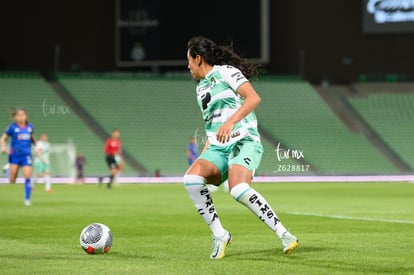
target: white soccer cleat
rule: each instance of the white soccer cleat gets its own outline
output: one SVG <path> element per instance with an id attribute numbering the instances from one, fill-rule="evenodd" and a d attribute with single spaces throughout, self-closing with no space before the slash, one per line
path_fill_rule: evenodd
<path id="1" fill-rule="evenodd" d="M 223 237 L 219 238 L 213 236 L 212 248 L 212 252 L 210 256 L 211 259 L 220 259 L 224 257 L 225 255 L 225 250 L 228 245 L 230 245 L 232 238 L 230 233 L 226 231 L 225 235 Z"/>
<path id="2" fill-rule="evenodd" d="M 298 247 L 300 243 L 298 239 L 289 232 L 288 231 L 284 233 L 280 239 L 282 242 L 283 248 L 283 252 L 286 254 L 290 254 Z"/>
<path id="3" fill-rule="evenodd" d="M 32 205 L 30 200 L 25 200 L 25 206 L 31 206 Z"/>

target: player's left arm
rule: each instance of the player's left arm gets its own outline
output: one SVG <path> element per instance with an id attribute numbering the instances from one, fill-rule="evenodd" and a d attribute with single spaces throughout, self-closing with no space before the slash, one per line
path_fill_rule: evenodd
<path id="1" fill-rule="evenodd" d="M 33 135 L 35 134 L 31 134 L 31 140 L 33 145 L 36 146 L 37 146 L 37 140 L 35 136 Z"/>
<path id="2" fill-rule="evenodd" d="M 121 171 L 124 170 L 125 159 L 124 156 L 122 148 L 122 144 L 120 144 L 118 152 L 116 154 L 119 158 L 118 166 Z"/>
<path id="3" fill-rule="evenodd" d="M 234 127 L 234 125 L 244 118 L 253 111 L 260 104 L 261 100 L 260 96 L 257 93 L 253 87 L 250 82 L 246 81 L 237 89 L 237 93 L 245 99 L 241 107 L 218 129 L 217 134 L 217 141 L 224 143 L 230 140 L 231 133 Z"/>
<path id="4" fill-rule="evenodd" d="M 119 157 L 121 158 L 122 161 L 124 158 L 122 147 L 122 145 L 120 142 L 119 148 L 116 154 L 120 156 Z"/>

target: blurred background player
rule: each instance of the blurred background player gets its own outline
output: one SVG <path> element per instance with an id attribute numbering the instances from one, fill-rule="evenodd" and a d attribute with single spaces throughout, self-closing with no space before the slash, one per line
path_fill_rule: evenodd
<path id="1" fill-rule="evenodd" d="M 34 182 L 37 183 L 39 178 L 43 176 L 44 177 L 45 189 L 46 192 L 52 192 L 51 185 L 52 185 L 50 175 L 50 160 L 49 156 L 50 150 L 50 144 L 48 141 L 48 137 L 46 133 L 42 133 L 36 147 L 37 148 L 36 152 L 36 156 L 34 162 L 34 168 L 35 178 Z"/>
<path id="2" fill-rule="evenodd" d="M 193 162 L 197 159 L 198 155 L 198 147 L 196 137 L 192 136 L 190 140 L 190 144 L 188 145 L 187 150 L 188 164 L 191 166 Z"/>
<path id="3" fill-rule="evenodd" d="M 6 141 L 10 136 L 11 140 L 9 155 L 9 177 L 10 183 L 15 184 L 19 168 L 21 166 L 25 180 L 25 206 L 31 206 L 31 191 L 32 187 L 31 185 L 32 163 L 32 150 L 31 148 L 32 144 L 37 145 L 36 139 L 34 136 L 34 129 L 32 124 L 28 122 L 28 116 L 26 110 L 22 108 L 17 108 L 13 113 L 14 122 L 9 125 L 1 137 L 0 141 L 1 145 L 1 150 L 3 154 L 6 153 L 7 147 Z"/>
<path id="4" fill-rule="evenodd" d="M 110 175 L 108 176 L 109 180 L 107 183 L 107 188 L 110 189 L 112 184 L 116 178 L 118 174 L 123 168 L 123 159 L 121 153 L 121 149 L 120 132 L 117 128 L 112 131 L 111 137 L 107 139 L 104 147 L 104 151 L 106 155 L 106 162 L 110 170 Z M 104 177 L 100 177 L 99 180 L 101 186 Z"/>
<path id="5" fill-rule="evenodd" d="M 85 182 L 84 175 L 84 165 L 86 161 L 85 157 L 83 156 L 82 152 L 79 152 L 76 157 L 75 166 L 76 166 L 77 176 L 77 182 L 83 183 Z"/>

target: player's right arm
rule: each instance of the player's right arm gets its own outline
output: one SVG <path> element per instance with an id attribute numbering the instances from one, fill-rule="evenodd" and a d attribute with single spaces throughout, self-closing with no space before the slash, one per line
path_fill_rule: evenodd
<path id="1" fill-rule="evenodd" d="M 36 146 L 35 153 L 36 153 L 36 157 L 41 161 L 44 163 L 46 163 L 46 161 L 42 156 L 43 149 L 38 146 Z"/>
<path id="2" fill-rule="evenodd" d="M 1 147 L 1 151 L 3 154 L 6 153 L 7 149 L 6 141 L 8 137 L 9 136 L 5 133 L 4 132 L 0 139 Z"/>

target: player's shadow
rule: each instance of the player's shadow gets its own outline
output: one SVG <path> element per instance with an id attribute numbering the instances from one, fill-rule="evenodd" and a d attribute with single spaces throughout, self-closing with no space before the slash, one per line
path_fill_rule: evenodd
<path id="1" fill-rule="evenodd" d="M 292 255 L 284 255 L 280 249 L 263 249 L 230 251 L 230 247 L 226 252 L 226 258 L 237 260 L 246 260 L 260 262 L 270 262 L 277 257 L 278 263 L 284 263 L 288 264 L 293 262 L 297 265 L 301 266 L 304 268 L 313 268 L 348 272 L 355 273 L 408 273 L 412 272 L 412 268 L 408 266 L 406 267 L 397 266 L 385 267 L 375 265 L 373 262 L 367 262 L 364 264 L 359 263 L 361 262 L 356 263 L 351 260 L 336 260 L 322 261 L 314 255 L 306 255 L 309 254 L 319 254 L 323 255 L 333 251 L 338 250 L 338 248 L 328 247 L 324 247 L 300 246 Z"/>
<path id="2" fill-rule="evenodd" d="M 231 252 L 229 248 L 226 252 L 226 258 L 237 257 L 241 259 L 254 260 L 260 261 L 265 260 L 268 258 L 277 256 L 286 257 L 286 255 L 282 252 L 281 248 L 273 248 L 271 249 L 261 249 L 251 250 L 241 251 L 243 250 L 236 251 L 232 251 Z M 331 248 L 324 247 L 300 246 L 293 254 L 288 256 L 294 256 L 295 258 L 299 257 L 304 254 L 309 253 L 322 252 L 329 251 Z"/>
<path id="3" fill-rule="evenodd" d="M 145 260 L 158 258 L 156 256 L 148 255 L 139 254 L 123 253 L 118 251 L 109 252 L 112 253 L 110 254 L 116 257 L 120 257 L 123 259 L 141 259 Z"/>

